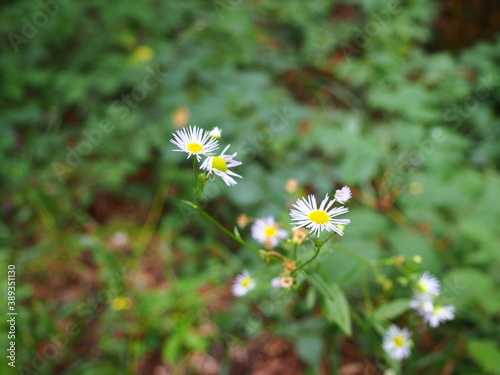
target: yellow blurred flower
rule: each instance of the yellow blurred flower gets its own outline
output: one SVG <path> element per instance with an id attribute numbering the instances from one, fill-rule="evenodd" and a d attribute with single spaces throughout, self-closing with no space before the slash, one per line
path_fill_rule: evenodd
<path id="1" fill-rule="evenodd" d="M 119 311 L 123 310 L 128 309 L 132 306 L 132 300 L 128 297 L 117 297 L 112 301 L 111 306 L 115 311 Z"/>
<path id="2" fill-rule="evenodd" d="M 148 62 L 153 58 L 155 53 L 153 49 L 151 47 L 144 45 L 139 45 L 134 51 L 132 57 L 132 61 L 137 63 L 141 63 Z"/>

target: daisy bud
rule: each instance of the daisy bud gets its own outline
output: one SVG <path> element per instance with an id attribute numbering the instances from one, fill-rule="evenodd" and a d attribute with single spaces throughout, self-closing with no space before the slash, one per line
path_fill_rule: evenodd
<path id="1" fill-rule="evenodd" d="M 216 139 L 220 139 L 221 138 L 221 134 L 222 130 L 220 128 L 216 127 L 212 129 L 209 134 L 210 134 L 210 136 Z"/>
<path id="2" fill-rule="evenodd" d="M 289 273 L 296 269 L 296 262 L 288 260 L 283 263 L 284 269 L 286 273 Z"/>
<path id="3" fill-rule="evenodd" d="M 292 231 L 293 234 L 292 243 L 299 245 L 303 243 L 306 238 L 308 233 L 307 230 L 303 229 L 304 228 L 300 228 Z"/>
<path id="4" fill-rule="evenodd" d="M 282 289 L 283 288 L 288 289 L 292 287 L 293 286 L 294 278 L 292 277 L 285 277 L 280 279 Z"/>
<path id="5" fill-rule="evenodd" d="M 237 219 L 237 225 L 241 228 L 243 229 L 244 228 L 248 225 L 249 221 L 250 221 L 246 214 L 241 214 Z"/>
<path id="6" fill-rule="evenodd" d="M 293 179 L 289 179 L 286 184 L 285 186 L 285 190 L 290 193 L 293 193 L 297 191 L 298 185 L 297 181 Z"/>
<path id="7" fill-rule="evenodd" d="M 350 188 L 346 186 L 345 186 L 341 189 L 336 190 L 334 197 L 339 203 L 343 204 L 349 200 L 352 196 Z"/>
<path id="8" fill-rule="evenodd" d="M 198 182 L 202 183 L 205 182 L 206 182 L 207 178 L 206 179 L 206 174 L 204 173 L 200 173 L 197 178 Z"/>

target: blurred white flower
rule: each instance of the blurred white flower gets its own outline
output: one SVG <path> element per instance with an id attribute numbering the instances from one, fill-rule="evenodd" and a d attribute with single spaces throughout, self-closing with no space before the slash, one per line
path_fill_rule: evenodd
<path id="1" fill-rule="evenodd" d="M 172 134 L 174 138 L 169 141 L 180 148 L 172 151 L 188 152 L 188 158 L 194 154 L 199 162 L 200 156 L 203 155 L 207 156 L 212 154 L 219 146 L 217 140 L 211 137 L 208 132 L 196 126 L 190 126 L 187 128 L 183 128 Z"/>
<path id="2" fill-rule="evenodd" d="M 203 163 L 200 168 L 207 171 L 207 175 L 211 175 L 213 173 L 218 176 L 222 178 L 225 183 L 229 186 L 233 186 L 237 184 L 235 180 L 230 176 L 241 178 L 243 177 L 229 170 L 229 168 L 241 165 L 243 163 L 241 162 L 233 160 L 237 153 L 230 155 L 225 155 L 225 153 L 230 146 L 229 144 L 219 156 L 209 156 Z"/>
<path id="3" fill-rule="evenodd" d="M 336 190 L 334 197 L 339 203 L 343 204 L 346 202 L 352 197 L 350 188 L 346 186 L 343 187 L 343 188 Z"/>
<path id="4" fill-rule="evenodd" d="M 423 273 L 417 281 L 415 293 L 418 297 L 418 295 L 431 295 L 436 296 L 440 294 L 440 283 L 438 279 L 434 276 L 427 272 Z"/>
<path id="5" fill-rule="evenodd" d="M 434 309 L 434 306 L 433 302 L 434 296 L 427 294 L 419 294 L 415 295 L 411 302 L 409 306 L 413 309 L 417 310 L 421 316 L 424 316 L 429 313 Z"/>
<path id="6" fill-rule="evenodd" d="M 277 277 L 276 277 L 271 280 L 271 286 L 274 288 L 280 288 L 281 286 L 281 278 Z"/>
<path id="7" fill-rule="evenodd" d="M 412 342 L 411 339 L 411 333 L 405 328 L 401 329 L 394 325 L 391 325 L 384 335 L 382 345 L 384 350 L 393 358 L 399 360 L 406 358 L 410 355 Z"/>
<path id="8" fill-rule="evenodd" d="M 110 239 L 110 245 L 115 248 L 122 248 L 128 245 L 130 241 L 130 239 L 127 233 L 126 232 L 118 231 L 113 234 Z"/>
<path id="9" fill-rule="evenodd" d="M 291 209 L 290 215 L 296 226 L 294 229 L 304 227 L 308 229 L 319 237 L 321 232 L 325 230 L 329 232 L 334 231 L 340 235 L 343 235 L 343 231 L 338 228 L 337 225 L 345 225 L 351 222 L 349 219 L 333 219 L 337 216 L 349 212 L 346 207 L 329 208 L 335 203 L 335 200 L 330 200 L 327 193 L 318 209 L 316 199 L 312 194 L 307 197 L 302 198 L 292 205 L 296 209 Z"/>
<path id="10" fill-rule="evenodd" d="M 275 247 L 278 243 L 288 237 L 288 233 L 285 229 L 280 229 L 279 225 L 275 221 L 273 217 L 268 217 L 261 219 L 256 219 L 251 229 L 252 236 L 255 240 L 269 248 Z"/>
<path id="11" fill-rule="evenodd" d="M 454 310 L 455 312 L 455 307 L 451 305 L 446 306 L 434 305 L 432 310 L 424 315 L 424 320 L 429 323 L 429 326 L 433 328 L 438 327 L 441 323 L 449 320 L 453 320 L 455 317 Z"/>
<path id="12" fill-rule="evenodd" d="M 251 275 L 247 270 L 243 270 L 242 274 L 236 276 L 232 288 L 233 294 L 238 297 L 244 296 L 250 291 L 256 287 L 256 284 Z"/>

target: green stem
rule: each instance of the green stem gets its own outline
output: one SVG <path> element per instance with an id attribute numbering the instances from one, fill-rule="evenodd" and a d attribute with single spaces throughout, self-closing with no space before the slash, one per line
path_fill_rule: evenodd
<path id="1" fill-rule="evenodd" d="M 200 195 L 198 193 L 199 188 L 198 185 L 197 172 L 196 163 L 196 159 L 194 155 L 193 154 L 192 159 L 193 173 L 195 186 L 194 203 L 196 205 L 198 205 L 198 200 Z"/>
<path id="2" fill-rule="evenodd" d="M 320 250 L 335 234 L 335 232 L 334 232 L 328 236 L 324 241 L 318 241 L 317 245 L 315 247 L 315 252 L 313 256 L 308 260 L 304 263 L 299 266 L 290 273 L 291 276 L 296 273 L 300 270 L 304 268 L 304 267 L 315 259 L 319 254 Z"/>
<path id="3" fill-rule="evenodd" d="M 196 205 L 196 209 L 205 217 L 215 225 L 222 231 L 234 240 L 244 246 L 259 254 L 260 255 L 262 255 L 261 251 L 255 247 L 247 243 L 243 240 L 235 235 L 221 224 L 214 218 L 206 212 L 201 208 L 197 206 Z"/>
<path id="4" fill-rule="evenodd" d="M 366 307 L 369 313 L 373 310 L 373 306 L 371 300 L 369 292 L 368 281 L 367 272 L 366 267 L 362 272 L 361 281 L 363 293 L 364 298 Z"/>
<path id="5" fill-rule="evenodd" d="M 304 263 L 299 266 L 290 273 L 291 277 L 292 276 L 300 270 L 304 268 L 304 267 L 315 259 L 319 254 L 321 247 L 320 245 L 319 247 L 315 247 L 315 252 L 313 256 L 308 260 Z"/>

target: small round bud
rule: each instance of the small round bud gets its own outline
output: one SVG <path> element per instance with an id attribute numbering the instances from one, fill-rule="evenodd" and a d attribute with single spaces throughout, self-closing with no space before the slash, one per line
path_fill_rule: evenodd
<path id="1" fill-rule="evenodd" d="M 422 262 L 422 257 L 417 255 L 413 257 L 413 262 L 417 264 L 423 263 Z"/>
<path id="2" fill-rule="evenodd" d="M 203 183 L 207 181 L 207 178 L 205 173 L 203 172 L 198 175 L 197 180 L 201 183 Z"/>

